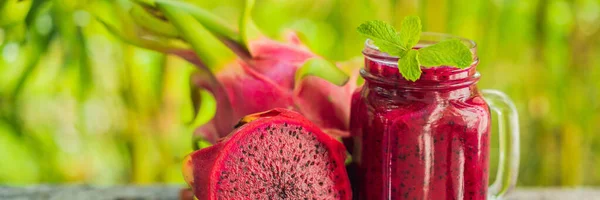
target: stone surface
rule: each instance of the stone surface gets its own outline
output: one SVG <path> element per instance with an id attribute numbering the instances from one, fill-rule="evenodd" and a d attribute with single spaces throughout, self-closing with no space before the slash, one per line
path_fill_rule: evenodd
<path id="1" fill-rule="evenodd" d="M 509 200 L 600 200 L 600 188 L 518 188 L 517 190 L 507 196 Z"/>
<path id="2" fill-rule="evenodd" d="M 3 200 L 100 200 L 177 200 L 181 186 L 177 185 L 162 185 L 140 186 L 125 186 L 119 187 L 117 186 L 105 187 L 78 185 L 72 186 L 55 186 L 43 185 L 41 186 L 17 187 L 6 187 L 0 186 L 0 199 Z M 572 200 L 600 200 L 600 189 L 592 188 L 560 189 L 558 188 L 519 188 L 507 197 L 511 200 L 561 200 L 565 199 Z"/>
<path id="3" fill-rule="evenodd" d="M 182 186 L 170 185 L 138 186 L 127 186 L 117 187 L 119 186 L 104 187 L 79 185 L 73 186 L 52 186 L 44 185 L 42 186 L 18 187 L 0 187 L 0 200 L 177 200 L 179 197 L 179 192 Z"/>

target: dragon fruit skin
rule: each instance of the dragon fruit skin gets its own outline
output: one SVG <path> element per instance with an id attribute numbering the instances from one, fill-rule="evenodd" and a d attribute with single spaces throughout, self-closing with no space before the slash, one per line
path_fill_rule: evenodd
<path id="1" fill-rule="evenodd" d="M 346 85 L 342 86 L 335 85 L 317 77 L 307 77 L 296 83 L 295 78 L 295 73 L 308 59 L 318 57 L 300 42 L 296 34 L 289 32 L 286 43 L 263 38 L 251 42 L 249 46 L 252 54 L 252 60 L 238 60 L 227 65 L 224 70 L 216 74 L 217 79 L 224 88 L 222 94 L 209 88 L 217 99 L 217 112 L 212 121 L 196 129 L 195 134 L 211 142 L 226 135 L 232 130 L 236 120 L 248 114 L 265 111 L 275 108 L 282 108 L 291 109 L 299 112 L 315 123 L 327 133 L 338 136 L 348 136 L 350 104 L 352 93 L 356 87 L 356 82 L 358 66 L 354 65 L 345 65 L 343 71 L 353 71 L 352 76 Z M 225 98 L 228 102 L 222 102 Z"/>

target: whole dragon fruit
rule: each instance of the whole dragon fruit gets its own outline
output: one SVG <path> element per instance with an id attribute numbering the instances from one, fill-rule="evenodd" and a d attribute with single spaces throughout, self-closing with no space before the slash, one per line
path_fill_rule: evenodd
<path id="1" fill-rule="evenodd" d="M 129 20 L 125 14 L 111 21 L 105 15 L 98 15 L 99 20 L 106 25 L 108 29 L 125 40 L 142 47 L 177 55 L 195 64 L 199 70 L 191 76 L 191 85 L 194 93 L 204 89 L 213 94 L 217 103 L 216 114 L 210 122 L 197 128 L 194 134 L 195 141 L 202 139 L 213 142 L 231 132 L 236 121 L 242 116 L 275 108 L 287 108 L 301 113 L 327 133 L 338 136 L 346 136 L 349 124 L 350 101 L 352 93 L 356 87 L 356 81 L 360 62 L 355 61 L 343 63 L 331 64 L 312 52 L 303 44 L 295 33 L 288 33 L 286 42 L 280 42 L 268 38 L 258 32 L 250 17 L 253 1 L 247 0 L 238 30 L 234 30 L 217 17 L 200 8 L 182 1 L 162 0 L 134 0 L 129 12 L 133 16 Z M 213 35 L 238 55 L 238 59 L 228 64 L 215 74 L 204 62 L 212 59 L 208 53 L 210 46 L 206 41 L 204 31 Z M 197 113 L 201 103 L 198 95 L 192 94 L 192 99 Z M 343 73 L 345 72 L 354 75 L 349 77 Z M 304 68 L 309 65 L 308 72 Z"/>
<path id="2" fill-rule="evenodd" d="M 216 75 L 224 91 L 219 91 L 213 86 L 203 83 L 201 76 L 196 74 L 192 79 L 194 85 L 212 91 L 218 102 L 217 112 L 212 122 L 199 127 L 194 134 L 210 141 L 228 134 L 238 119 L 249 114 L 269 110 L 275 108 L 284 108 L 296 110 L 330 134 L 345 136 L 349 125 L 350 97 L 356 85 L 356 76 L 351 78 L 344 86 L 338 86 L 317 77 L 309 77 L 299 80 L 295 80 L 296 72 L 309 59 L 318 57 L 302 44 L 295 33 L 289 33 L 287 43 L 283 43 L 264 38 L 249 43 L 250 51 L 253 57 L 249 60 L 240 59 L 230 64 L 221 72 Z"/>

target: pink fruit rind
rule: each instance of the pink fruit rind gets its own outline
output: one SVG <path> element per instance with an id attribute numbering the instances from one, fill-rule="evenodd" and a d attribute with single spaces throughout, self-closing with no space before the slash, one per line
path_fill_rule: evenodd
<path id="1" fill-rule="evenodd" d="M 191 95 L 195 113 L 199 112 L 199 106 L 202 102 L 200 100 L 196 90 L 203 89 L 212 93 L 217 103 L 216 108 L 216 113 L 218 113 L 218 118 L 216 115 L 207 125 L 199 127 L 194 135 L 201 135 L 203 139 L 213 142 L 217 139 L 221 137 L 220 132 L 228 132 L 233 124 L 230 120 L 233 116 L 233 112 L 226 89 L 214 76 L 211 72 L 202 71 L 198 71 L 191 74 L 190 79 Z"/>
<path id="2" fill-rule="evenodd" d="M 223 74 L 219 78 L 226 89 L 230 103 L 233 107 L 234 114 L 233 119 L 238 119 L 247 114 L 265 111 L 275 107 L 288 108 L 294 104 L 290 94 L 291 92 L 287 91 L 272 80 L 253 70 L 250 66 L 243 62 L 238 63 L 242 73 L 230 72 L 234 74 Z"/>
<path id="3" fill-rule="evenodd" d="M 359 77 L 358 72 L 363 60 L 353 59 L 348 61 L 337 63 L 337 67 L 343 70 L 350 75 L 349 81 L 343 86 L 337 86 L 317 77 L 307 77 L 298 83 L 294 91 L 294 100 L 298 109 L 302 114 L 322 128 L 327 133 L 333 136 L 347 137 L 350 135 L 348 131 L 350 125 L 349 120 L 351 104 L 351 97 L 357 86 L 357 81 Z"/>
<path id="4" fill-rule="evenodd" d="M 249 135 L 266 126 L 274 126 L 284 124 L 292 126 L 299 126 L 315 136 L 316 140 L 325 146 L 329 154 L 329 158 L 339 164 L 335 165 L 335 169 L 332 174 L 336 176 L 334 189 L 337 191 L 343 191 L 338 199 L 351 199 L 351 190 L 344 163 L 346 151 L 343 145 L 339 142 L 321 131 L 318 127 L 298 113 L 284 109 L 274 109 L 269 111 L 257 114 L 251 121 L 241 125 L 228 136 L 223 138 L 216 144 L 210 147 L 196 151 L 189 155 L 184 163 L 184 177 L 191 187 L 198 199 L 217 199 L 217 193 L 218 187 L 217 183 L 225 166 L 225 160 L 231 151 L 235 151 L 249 136 Z"/>
<path id="5" fill-rule="evenodd" d="M 347 118 L 349 115 L 349 99 L 345 98 L 345 94 L 349 88 L 332 85 L 333 86 L 328 86 L 329 82 L 316 77 L 308 77 L 301 81 L 295 91 L 294 98 L 297 109 L 312 121 L 324 129 L 335 131 L 339 131 L 335 133 L 343 133 L 349 126 Z M 343 134 L 340 136 L 344 136 L 348 134 Z"/>
<path id="6" fill-rule="evenodd" d="M 277 42 L 267 39 L 258 40 L 251 43 L 250 49 L 254 56 L 251 65 L 253 69 L 257 72 L 274 81 L 279 86 L 291 90 L 294 88 L 294 77 L 296 70 L 307 60 L 316 56 L 305 46 L 293 41 L 298 37 L 294 34 L 290 33 L 288 35 L 288 40 L 292 42 L 286 43 Z"/>
<path id="7" fill-rule="evenodd" d="M 224 94 L 212 94 L 216 96 L 227 97 L 217 102 L 217 113 L 211 122 L 200 127 L 194 133 L 196 138 L 202 138 L 214 143 L 212 139 L 225 136 L 231 131 L 236 119 L 251 113 L 260 112 L 275 108 L 284 108 L 298 111 L 329 134 L 345 137 L 349 136 L 350 97 L 355 87 L 362 60 L 355 60 L 336 64 L 339 68 L 352 75 L 350 80 L 345 86 L 338 86 L 317 77 L 307 77 L 299 81 L 295 81 L 295 74 L 305 61 L 317 56 L 301 43 L 297 35 L 291 32 L 287 34 L 287 43 L 279 42 L 264 38 L 250 42 L 250 49 L 254 57 L 250 60 L 238 60 L 230 64 L 217 74 L 217 78 L 224 89 Z"/>
<path id="8" fill-rule="evenodd" d="M 208 123 L 197 128 L 194 133 L 194 137 L 198 137 L 213 143 L 219 138 L 224 136 L 231 131 L 236 119 L 238 119 L 247 114 L 265 111 L 275 107 L 290 108 L 294 104 L 290 92 L 281 87 L 274 82 L 263 75 L 253 70 L 248 64 L 240 60 L 227 66 L 224 71 L 216 75 L 219 81 L 218 85 L 212 84 L 203 84 L 197 81 L 195 86 L 212 92 L 217 101 L 217 111 L 213 119 Z M 220 90 L 213 88 L 217 86 L 224 88 Z"/>

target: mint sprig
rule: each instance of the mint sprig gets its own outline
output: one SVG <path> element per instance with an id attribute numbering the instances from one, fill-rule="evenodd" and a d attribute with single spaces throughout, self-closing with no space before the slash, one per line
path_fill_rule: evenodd
<path id="1" fill-rule="evenodd" d="M 420 76 L 422 72 L 420 67 L 419 58 L 419 53 L 417 50 L 411 49 L 403 58 L 398 60 L 398 67 L 400 72 L 403 76 L 406 79 L 412 81 L 416 81 Z"/>
<path id="2" fill-rule="evenodd" d="M 433 67 L 443 65 L 456 66 L 460 68 L 464 68 L 468 66 L 472 63 L 472 54 L 467 46 L 463 44 L 459 39 L 455 39 L 448 40 L 442 41 L 433 45 L 425 47 L 419 49 L 420 65 L 428 67 Z"/>
<path id="3" fill-rule="evenodd" d="M 401 42 L 407 50 L 409 50 L 419 42 L 422 28 L 421 22 L 419 17 L 413 16 L 407 16 L 401 23 L 401 28 L 399 33 L 398 34 L 400 38 Z"/>
<path id="4" fill-rule="evenodd" d="M 450 39 L 439 42 L 435 44 L 418 49 L 413 49 L 420 39 L 422 25 L 419 17 L 415 16 L 410 16 L 403 19 L 400 31 L 396 31 L 393 26 L 382 21 L 375 20 L 366 22 L 360 25 L 357 29 L 358 32 L 371 39 L 381 52 L 384 52 L 390 55 L 399 57 L 398 64 L 399 71 L 404 78 L 411 81 L 415 81 L 419 79 L 422 72 L 420 67 L 451 66 L 463 69 L 471 65 L 472 59 L 472 54 L 467 46 L 457 39 Z"/>
<path id="5" fill-rule="evenodd" d="M 357 29 L 360 33 L 372 39 L 378 47 L 380 51 L 399 56 L 404 55 L 408 49 L 405 45 L 401 43 L 402 41 L 401 37 L 396 31 L 394 27 L 382 21 L 375 20 L 373 21 L 368 21 L 360 25 Z"/>

